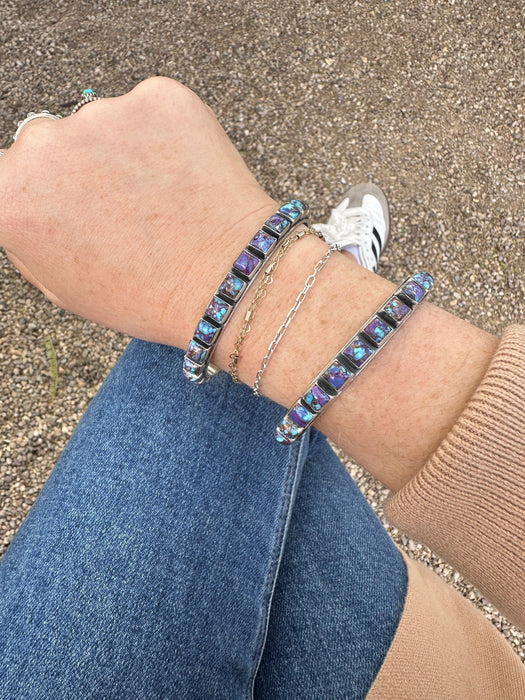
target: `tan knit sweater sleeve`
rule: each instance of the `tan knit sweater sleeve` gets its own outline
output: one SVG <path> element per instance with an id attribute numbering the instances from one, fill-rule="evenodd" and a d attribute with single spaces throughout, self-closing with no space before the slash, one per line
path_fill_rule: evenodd
<path id="1" fill-rule="evenodd" d="M 446 583 L 423 563 L 409 559 L 401 552 L 407 566 L 408 588 L 403 613 L 391 646 L 379 672 L 365 700 L 525 700 L 525 667 L 496 627 L 468 600 Z"/>
<path id="2" fill-rule="evenodd" d="M 525 630 L 525 326 L 514 325 L 505 329 L 495 355 L 481 383 L 451 431 L 419 473 L 387 501 L 385 512 L 390 522 L 414 538 L 426 544 L 456 568 L 514 623 Z"/>

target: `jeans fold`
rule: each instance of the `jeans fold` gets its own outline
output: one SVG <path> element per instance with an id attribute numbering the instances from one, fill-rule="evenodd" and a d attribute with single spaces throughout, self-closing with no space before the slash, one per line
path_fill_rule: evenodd
<path id="1" fill-rule="evenodd" d="M 330 637 L 343 638 L 336 655 L 354 633 L 347 620 L 354 620 L 360 641 L 367 636 L 366 626 L 355 617 L 367 606 L 380 612 L 362 617 L 374 623 L 367 644 L 352 645 L 352 652 L 375 656 L 374 664 L 361 664 L 360 688 L 369 684 L 395 630 L 404 599 L 403 574 L 391 542 L 322 435 L 311 429 L 293 446 L 278 445 L 272 433 L 284 409 L 221 373 L 206 384 L 194 387 L 182 375 L 182 351 L 133 339 L 89 406 L 33 506 L 0 563 L 0 697 L 4 700 L 207 698 L 292 697 L 331 697 L 325 674 L 310 674 L 312 663 L 324 665 L 326 660 L 312 652 L 320 645 L 330 653 Z M 325 621 L 306 619 L 303 629 L 294 618 L 299 605 L 311 610 L 333 567 L 334 582 L 352 573 L 364 602 L 343 612 L 336 607 L 357 604 L 343 596 Z M 354 681 L 344 687 L 347 659 L 343 654 L 329 668 L 338 691 L 354 692 Z M 340 540 L 366 529 L 366 550 L 340 548 Z M 290 695 L 299 677 L 306 694 Z M 288 646 L 297 648 L 293 670 L 289 663 Z M 380 576 L 380 587 L 366 584 L 371 574 Z M 332 486 L 341 491 L 333 508 Z M 322 578 L 312 561 L 321 563 Z M 384 566 L 374 568 L 378 554 Z M 345 492 L 353 500 L 347 509 Z M 366 551 L 373 564 L 367 570 Z M 352 524 L 341 526 L 340 517 Z M 336 595 L 328 585 L 326 595 Z M 335 559 L 325 555 L 333 549 Z"/>

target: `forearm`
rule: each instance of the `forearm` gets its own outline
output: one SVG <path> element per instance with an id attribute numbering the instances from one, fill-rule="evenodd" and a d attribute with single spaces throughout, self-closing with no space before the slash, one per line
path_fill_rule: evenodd
<path id="1" fill-rule="evenodd" d="M 15 144 L 4 153 L 0 170 L 0 189 L 3 193 L 0 226 L 0 243 L 19 270 L 54 302 L 79 315 L 137 337 L 186 348 L 207 303 L 242 248 L 277 206 L 262 190 L 210 110 L 189 89 L 169 79 L 157 78 L 142 82 L 127 95 L 86 104 L 79 114 L 61 120 L 35 119 L 25 126 Z M 483 375 L 498 340 L 424 303 L 387 347 L 318 420 L 316 425 L 391 488 L 399 488 L 423 463 L 451 427 Z M 392 284 L 362 269 L 346 255 L 337 255 L 330 259 L 284 337 L 263 379 L 262 392 L 284 406 L 290 406 L 331 358 L 394 288 Z M 314 266 L 326 250 L 326 245 L 310 236 L 296 243 L 284 258 L 244 345 L 238 368 L 242 380 L 251 384 L 269 343 Z M 214 361 L 226 370 L 251 294 L 235 311 L 218 343 Z M 78 168 L 78 161 L 88 162 L 90 167 Z"/>
<path id="2" fill-rule="evenodd" d="M 419 470 L 451 428 L 479 383 L 497 346 L 498 339 L 428 303 L 423 303 L 396 336 L 370 365 L 319 418 L 315 425 L 388 487 L 397 490 Z M 351 256 L 335 254 L 322 271 L 283 338 L 265 373 L 261 388 L 263 394 L 288 408 L 303 392 L 310 382 L 395 288 L 394 284 L 358 266 Z M 270 342 L 315 264 L 326 250 L 326 244 L 310 235 L 294 245 L 281 262 L 268 293 L 258 311 L 252 330 L 245 339 L 238 368 L 240 379 L 251 386 Z M 214 355 L 214 363 L 227 370 L 237 334 L 251 299 L 249 292 L 224 330 Z M 200 289 L 199 305 L 186 329 L 188 339 L 214 288 Z M 232 240 L 220 253 L 225 259 L 217 278 L 225 271 L 237 252 Z M 255 216 L 264 221 L 265 211 Z M 267 209 L 270 214 L 275 210 L 273 204 Z"/>

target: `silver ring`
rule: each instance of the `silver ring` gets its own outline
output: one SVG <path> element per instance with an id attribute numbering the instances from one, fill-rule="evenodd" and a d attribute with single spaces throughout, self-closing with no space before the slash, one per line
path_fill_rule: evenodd
<path id="1" fill-rule="evenodd" d="M 88 88 L 88 89 L 83 90 L 81 99 L 74 107 L 71 113 L 71 115 L 75 114 L 81 107 L 90 102 L 95 101 L 101 99 L 92 89 Z"/>
<path id="2" fill-rule="evenodd" d="M 55 120 L 62 119 L 61 115 L 55 115 L 46 110 L 37 113 L 33 112 L 29 112 L 26 118 L 18 122 L 17 129 L 13 137 L 13 141 L 16 141 L 19 136 L 22 129 L 26 124 L 34 119 L 41 118 L 47 118 Z"/>
<path id="3" fill-rule="evenodd" d="M 4 152 L 0 150 L 0 157 L 4 155 Z"/>

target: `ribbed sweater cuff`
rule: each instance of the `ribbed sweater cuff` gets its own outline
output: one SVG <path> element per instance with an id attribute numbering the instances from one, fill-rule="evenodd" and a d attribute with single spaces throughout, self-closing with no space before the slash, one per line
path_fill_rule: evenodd
<path id="1" fill-rule="evenodd" d="M 415 477 L 388 499 L 385 508 L 386 517 L 392 524 L 428 546 L 455 567 L 514 623 L 525 630 L 525 326 L 513 325 L 504 331 L 497 350 L 482 381 L 457 422 L 434 454 Z"/>

